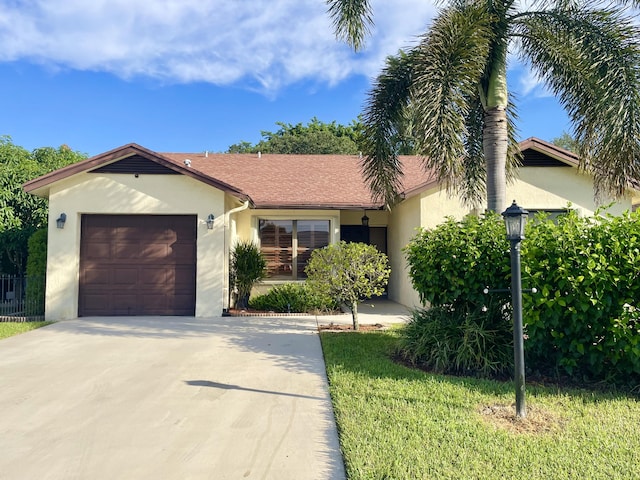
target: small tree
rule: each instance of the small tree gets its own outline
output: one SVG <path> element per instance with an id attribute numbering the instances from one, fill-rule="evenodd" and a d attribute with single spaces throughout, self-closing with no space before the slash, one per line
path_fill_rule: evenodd
<path id="1" fill-rule="evenodd" d="M 237 288 L 238 298 L 237 306 L 241 308 L 248 308 L 248 303 L 251 291 L 254 285 L 265 277 L 266 273 L 266 262 L 257 245 L 249 241 L 237 243 L 232 252 L 231 265 L 230 273 L 233 285 Z"/>
<path id="2" fill-rule="evenodd" d="M 353 327 L 355 331 L 359 329 L 357 304 L 361 301 L 383 293 L 390 274 L 387 256 L 379 251 L 373 246 L 362 243 L 347 243 L 342 241 L 313 252 L 305 270 L 308 277 L 307 281 L 320 290 L 326 293 L 338 303 L 344 303 L 352 310 Z"/>

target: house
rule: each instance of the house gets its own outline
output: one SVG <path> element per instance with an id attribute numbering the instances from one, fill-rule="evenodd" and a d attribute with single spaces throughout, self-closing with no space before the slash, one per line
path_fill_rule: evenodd
<path id="1" fill-rule="evenodd" d="M 387 295 L 392 299 L 407 306 L 418 305 L 418 296 L 410 285 L 402 249 L 420 227 L 434 227 L 446 216 L 462 217 L 471 210 L 446 194 L 432 176 L 423 171 L 419 157 L 401 157 L 404 171 L 402 202 L 390 212 L 372 198 L 361 176 L 359 156 L 331 155 L 304 155 L 177 153 L 158 153 L 131 143 L 32 180 L 23 186 L 27 192 L 49 199 L 49 222 L 46 301 L 46 318 L 52 320 L 91 316 L 126 315 L 180 315 L 202 317 L 218 315 L 229 308 L 229 251 L 238 239 L 255 240 L 268 258 L 269 276 L 264 286 L 303 279 L 305 263 L 314 249 L 341 240 L 370 242 L 389 255 L 392 271 Z M 508 188 L 508 196 L 530 210 L 564 211 L 568 204 L 586 216 L 596 210 L 591 177 L 577 169 L 577 157 L 565 150 L 534 138 L 521 142 L 524 161 L 517 181 Z M 628 197 L 611 207 L 614 214 L 630 209 L 639 197 L 637 192 L 630 192 Z"/>

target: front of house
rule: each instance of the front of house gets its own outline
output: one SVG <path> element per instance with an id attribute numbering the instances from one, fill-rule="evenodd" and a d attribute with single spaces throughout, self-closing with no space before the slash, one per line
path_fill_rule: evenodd
<path id="1" fill-rule="evenodd" d="M 389 255 L 392 272 L 388 289 L 389 298 L 410 307 L 419 304 L 417 295 L 411 286 L 402 249 L 420 227 L 434 227 L 447 216 L 461 217 L 472 212 L 442 190 L 423 169 L 419 157 L 403 157 L 403 201 L 390 212 L 372 198 L 362 178 L 358 156 L 332 155 L 262 155 L 157 153 L 132 143 L 51 173 L 25 184 L 26 191 L 49 199 L 46 319 L 55 320 L 92 316 L 151 315 L 217 316 L 229 308 L 231 300 L 229 285 L 229 252 L 238 240 L 256 241 L 268 260 L 268 278 L 260 288 L 304 279 L 304 268 L 312 251 L 339 240 L 368 242 Z M 577 159 L 569 152 L 534 138 L 521 143 L 524 159 L 518 180 L 508 188 L 508 196 L 530 210 L 563 211 L 569 205 L 586 216 L 596 211 L 591 177 L 577 170 Z M 627 198 L 615 204 L 610 211 L 615 215 L 631 208 L 638 194 L 630 191 Z"/>

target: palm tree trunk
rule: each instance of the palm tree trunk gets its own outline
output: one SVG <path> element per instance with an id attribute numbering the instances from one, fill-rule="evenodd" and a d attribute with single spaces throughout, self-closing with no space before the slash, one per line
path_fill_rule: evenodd
<path id="1" fill-rule="evenodd" d="M 485 123 L 483 131 L 483 149 L 486 163 L 487 173 L 487 202 L 488 210 L 500 213 L 506 208 L 506 162 L 508 147 L 508 125 L 505 107 L 499 107 L 490 108 L 485 111 Z"/>

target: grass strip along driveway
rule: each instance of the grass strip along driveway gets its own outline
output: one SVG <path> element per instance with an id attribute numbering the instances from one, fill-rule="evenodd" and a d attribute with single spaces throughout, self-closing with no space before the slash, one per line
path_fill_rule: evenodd
<path id="1" fill-rule="evenodd" d="M 515 419 L 515 394 L 513 384 L 473 379 L 434 375 L 402 366 L 391 359 L 397 333 L 387 331 L 360 333 L 322 333 L 321 337 L 348 479 L 534 479 L 547 478 L 640 479 L 640 406 L 638 396 L 527 385 L 528 418 L 519 421 Z"/>
<path id="2" fill-rule="evenodd" d="M 0 339 L 8 337 L 25 332 L 48 325 L 53 322 L 49 322 L 42 321 L 38 322 L 0 322 Z"/>

